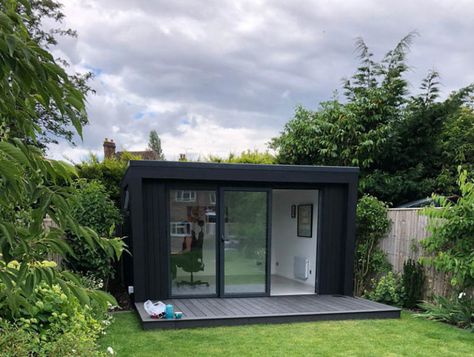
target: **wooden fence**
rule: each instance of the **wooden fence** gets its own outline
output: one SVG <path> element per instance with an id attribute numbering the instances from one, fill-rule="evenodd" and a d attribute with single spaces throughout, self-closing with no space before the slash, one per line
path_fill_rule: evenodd
<path id="1" fill-rule="evenodd" d="M 395 208 L 388 211 L 388 216 L 391 221 L 391 227 L 387 237 L 382 240 L 380 244 L 381 249 L 386 252 L 388 260 L 392 264 L 394 272 L 402 272 L 404 262 L 410 258 L 416 261 L 422 256 L 426 256 L 419 242 L 428 236 L 427 226 L 428 220 L 426 216 L 420 214 L 420 208 Z M 439 295 L 448 296 L 451 292 L 449 281 L 445 274 L 435 271 L 434 268 L 425 267 L 426 280 L 425 293 L 425 299 L 433 295 Z"/>
<path id="2" fill-rule="evenodd" d="M 53 220 L 48 216 L 43 221 L 43 226 L 45 230 L 47 230 L 51 227 L 57 227 L 57 226 Z M 48 260 L 52 260 L 53 261 L 57 263 L 55 264 L 61 265 L 62 263 L 62 259 L 59 255 L 55 254 L 52 254 L 48 256 Z"/>

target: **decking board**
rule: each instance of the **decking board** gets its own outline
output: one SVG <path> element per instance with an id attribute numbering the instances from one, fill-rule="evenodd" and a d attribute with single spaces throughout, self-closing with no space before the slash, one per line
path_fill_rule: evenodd
<path id="1" fill-rule="evenodd" d="M 143 309 L 143 303 L 135 303 L 138 312 L 144 329 L 157 328 L 184 328 L 214 326 L 237 325 L 259 323 L 283 323 L 304 321 L 353 319 L 382 318 L 399 318 L 401 309 L 363 299 L 346 296 L 322 295 L 302 295 L 300 296 L 285 296 L 238 298 L 181 298 L 162 300 L 167 304 L 173 304 L 176 311 L 183 311 L 183 319 L 175 320 L 159 320 L 150 318 Z"/>

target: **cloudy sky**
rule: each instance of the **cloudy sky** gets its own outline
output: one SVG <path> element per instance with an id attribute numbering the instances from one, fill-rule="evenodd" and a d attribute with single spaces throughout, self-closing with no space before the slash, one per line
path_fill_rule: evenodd
<path id="1" fill-rule="evenodd" d="M 332 98 L 334 90 L 340 89 L 341 78 L 352 74 L 357 65 L 354 49 L 354 38 L 363 37 L 378 59 L 410 31 L 416 30 L 420 35 L 415 41 L 409 56 L 411 89 L 416 92 L 420 79 L 432 68 L 440 71 L 444 95 L 455 89 L 474 82 L 474 1 L 379 1 L 333 1 L 251 1 L 115 0 L 64 0 L 65 26 L 78 30 L 78 38 L 62 39 L 53 52 L 71 62 L 71 69 L 79 72 L 92 71 L 96 78 L 90 83 L 97 93 L 88 98 L 89 125 L 85 128 L 84 139 L 76 148 L 64 143 L 50 147 L 49 156 L 56 158 L 65 158 L 78 162 L 90 152 L 102 155 L 102 143 L 105 137 L 115 139 L 118 149 L 141 150 L 146 148 L 150 129 L 158 130 L 167 159 L 176 159 L 181 152 L 193 158 L 210 154 L 224 155 L 249 148 L 265 149 L 268 141 L 280 132 L 298 104 L 317 109 L 318 102 Z"/>

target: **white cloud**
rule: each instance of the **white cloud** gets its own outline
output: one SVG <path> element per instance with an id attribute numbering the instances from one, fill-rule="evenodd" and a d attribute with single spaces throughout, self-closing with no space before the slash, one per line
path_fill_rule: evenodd
<path id="1" fill-rule="evenodd" d="M 379 58 L 412 29 L 422 34 L 415 41 L 409 60 L 412 70 L 409 74 L 414 90 L 429 69 L 435 68 L 441 72 L 444 94 L 474 81 L 471 65 L 474 60 L 474 48 L 471 44 L 474 23 L 468 14 L 474 13 L 474 3 L 469 1 L 344 1 L 234 1 L 212 0 L 206 2 L 178 0 L 170 1 L 126 0 L 64 0 L 65 25 L 77 30 L 79 39 L 62 39 L 54 54 L 68 59 L 74 72 L 91 70 L 98 75 L 91 83 L 98 93 L 88 98 L 89 125 L 85 129 L 84 140 L 74 149 L 64 143 L 50 148 L 50 155 L 59 158 L 66 154 L 78 160 L 91 151 L 101 154 L 103 138 L 112 136 L 120 148 L 143 149 L 147 146 L 149 130 L 156 129 L 161 136 L 165 154 L 173 159 L 186 150 L 191 155 L 224 154 L 249 148 L 265 148 L 265 143 L 280 131 L 298 103 L 313 108 L 321 101 L 329 99 L 335 89 L 339 89 L 342 77 L 351 75 L 357 64 L 354 52 L 354 38 L 363 36 Z"/>
<path id="2" fill-rule="evenodd" d="M 203 117 L 198 116 L 192 120 L 192 125 L 182 124 L 178 125 L 178 133 L 174 135 L 168 134 L 162 135 L 162 143 L 168 155 L 168 159 L 175 160 L 179 157 L 175 153 L 185 153 L 189 159 L 195 159 L 205 157 L 211 154 L 222 156 L 227 156 L 228 152 L 239 153 L 247 149 L 253 149 L 266 150 L 265 143 L 278 133 L 270 129 L 259 131 L 242 127 L 230 128 L 223 127 L 212 121 Z"/>

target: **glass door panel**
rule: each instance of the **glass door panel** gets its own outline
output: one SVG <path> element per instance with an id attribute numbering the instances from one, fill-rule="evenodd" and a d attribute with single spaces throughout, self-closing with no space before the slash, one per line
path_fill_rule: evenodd
<path id="1" fill-rule="evenodd" d="M 179 190 L 169 190 L 169 210 L 170 258 L 171 296 L 210 295 L 216 294 L 216 194 L 215 190 Z"/>
<path id="2" fill-rule="evenodd" d="M 253 191 L 223 190 L 223 209 L 221 217 L 223 217 L 222 247 L 223 257 L 223 294 L 265 294 L 267 290 L 267 251 L 268 191 Z"/>

